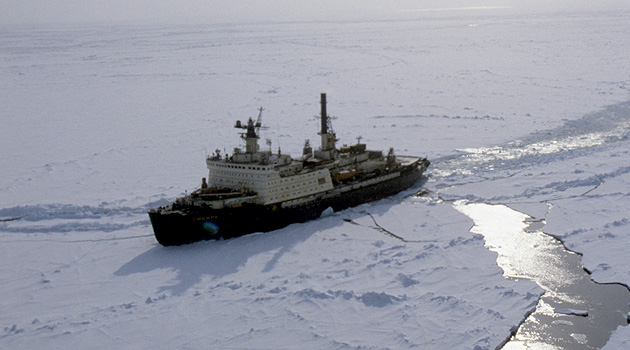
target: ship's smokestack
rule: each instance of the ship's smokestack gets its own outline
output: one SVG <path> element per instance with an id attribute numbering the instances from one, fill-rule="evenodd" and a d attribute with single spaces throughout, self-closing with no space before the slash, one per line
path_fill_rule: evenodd
<path id="1" fill-rule="evenodd" d="M 327 121 L 326 100 L 326 94 L 321 92 L 321 134 L 326 134 L 328 133 L 327 126 Z"/>

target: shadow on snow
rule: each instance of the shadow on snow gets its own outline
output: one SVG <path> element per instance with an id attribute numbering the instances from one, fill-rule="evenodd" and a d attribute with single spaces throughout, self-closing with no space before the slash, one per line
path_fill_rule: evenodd
<path id="1" fill-rule="evenodd" d="M 214 278 L 218 278 L 235 273 L 246 264 L 249 259 L 260 254 L 276 251 L 273 255 L 260 270 L 252 271 L 252 273 L 261 273 L 273 271 L 283 255 L 318 232 L 340 225 L 344 223 L 338 216 L 328 218 L 324 218 L 300 224 L 294 224 L 282 229 L 265 233 L 257 233 L 226 240 L 205 241 L 181 246 L 166 247 L 158 245 L 144 252 L 122 266 L 114 274 L 118 276 L 125 276 L 162 269 L 168 269 L 176 272 L 175 283 L 160 287 L 159 292 L 168 291 L 174 295 L 182 294 L 206 276 Z"/>

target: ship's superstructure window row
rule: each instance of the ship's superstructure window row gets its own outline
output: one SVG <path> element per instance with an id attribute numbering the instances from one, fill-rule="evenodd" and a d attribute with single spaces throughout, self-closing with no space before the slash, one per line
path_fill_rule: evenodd
<path id="1" fill-rule="evenodd" d="M 295 175 L 296 169 L 301 169 L 301 164 L 290 163 L 282 166 L 269 166 L 232 164 L 208 160 L 209 178 L 210 183 L 218 187 L 227 187 L 236 190 L 246 190 L 256 192 L 258 202 L 264 204 L 270 204 L 302 197 L 329 190 L 333 188 L 332 182 L 329 172 L 323 169 L 302 172 L 293 176 L 282 176 L 288 170 Z"/>

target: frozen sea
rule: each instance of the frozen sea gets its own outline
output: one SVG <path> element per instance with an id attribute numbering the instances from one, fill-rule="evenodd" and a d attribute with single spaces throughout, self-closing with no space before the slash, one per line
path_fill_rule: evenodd
<path id="1" fill-rule="evenodd" d="M 500 231 L 521 230 L 525 222 L 540 222 L 540 231 L 560 239 L 566 248 L 579 254 L 593 281 L 629 285 L 628 248 L 630 244 L 630 64 L 630 11 L 520 11 L 498 8 L 419 12 L 396 19 L 168 25 L 164 24 L 4 25 L 0 29 L 0 299 L 0 348 L 233 349 L 494 349 L 503 345 L 533 311 L 549 312 L 557 323 L 571 325 L 579 315 L 546 310 L 538 302 L 545 289 L 533 281 L 507 271 L 489 238 L 478 230 L 489 224 Z M 157 245 L 145 211 L 197 187 L 206 173 L 204 158 L 218 148 L 230 151 L 241 144 L 233 122 L 256 116 L 260 106 L 272 148 L 298 155 L 306 138 L 316 142 L 320 92 L 328 93 L 328 110 L 341 143 L 354 143 L 359 135 L 373 150 L 394 147 L 396 154 L 425 155 L 433 162 L 423 182 L 396 196 L 269 233 L 168 248 Z M 505 349 L 555 349 L 552 340 L 517 337 Z M 627 349 L 630 344 L 630 327 L 618 327 L 603 349 Z M 481 214 L 462 208 L 482 204 L 492 208 L 509 208 L 511 214 Z M 575 331 L 570 349 L 593 349 L 586 334 Z"/>

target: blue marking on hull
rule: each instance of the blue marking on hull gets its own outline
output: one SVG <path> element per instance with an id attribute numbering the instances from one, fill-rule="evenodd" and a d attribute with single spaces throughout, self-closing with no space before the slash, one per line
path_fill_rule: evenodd
<path id="1" fill-rule="evenodd" d="M 212 235 L 217 234 L 219 231 L 219 226 L 218 226 L 212 222 L 208 221 L 207 221 L 202 224 L 202 228 L 208 233 Z"/>

